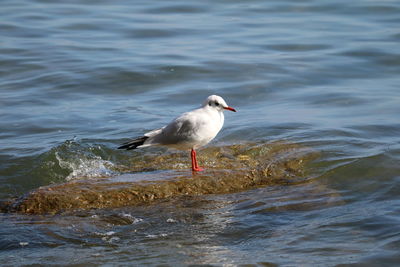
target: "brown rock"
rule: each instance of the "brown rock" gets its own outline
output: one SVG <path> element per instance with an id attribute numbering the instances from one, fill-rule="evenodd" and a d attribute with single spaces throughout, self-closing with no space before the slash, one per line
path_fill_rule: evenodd
<path id="1" fill-rule="evenodd" d="M 55 185 L 40 188 L 31 192 L 8 206 L 7 210 L 31 214 L 58 213 L 64 211 L 84 209 L 109 208 L 138 205 L 156 200 L 182 196 L 191 196 L 207 194 L 220 194 L 231 193 L 274 184 L 285 184 L 301 182 L 305 174 L 305 164 L 317 156 L 317 153 L 299 145 L 276 142 L 268 144 L 250 144 L 219 147 L 212 147 L 201 150 L 198 157 L 200 165 L 206 167 L 205 171 L 198 173 L 192 173 L 189 169 L 189 157 L 187 153 L 170 154 L 148 157 L 133 161 L 131 167 L 118 167 L 116 171 L 122 172 L 122 175 L 98 179 L 82 179 Z M 157 170 L 146 174 L 144 170 Z"/>

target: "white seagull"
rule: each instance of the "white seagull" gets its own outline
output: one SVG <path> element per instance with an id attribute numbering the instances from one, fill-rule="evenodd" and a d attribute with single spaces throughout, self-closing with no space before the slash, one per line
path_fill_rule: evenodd
<path id="1" fill-rule="evenodd" d="M 192 111 L 184 113 L 162 128 L 151 131 L 146 133 L 142 136 L 131 140 L 121 145 L 118 149 L 125 149 L 129 150 L 137 148 L 141 148 L 151 146 L 160 145 L 182 150 L 191 149 L 192 171 L 202 171 L 203 169 L 198 166 L 195 149 L 199 148 L 205 145 L 215 138 L 215 137 L 221 129 L 224 123 L 224 117 L 223 110 L 237 111 L 233 108 L 228 106 L 222 97 L 215 95 L 211 95 L 206 99 L 201 107 Z"/>

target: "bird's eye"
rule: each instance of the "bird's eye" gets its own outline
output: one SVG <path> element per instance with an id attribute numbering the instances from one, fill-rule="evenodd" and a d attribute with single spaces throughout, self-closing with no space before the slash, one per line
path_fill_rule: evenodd
<path id="1" fill-rule="evenodd" d="M 214 103 L 216 104 L 214 105 L 219 106 L 219 103 L 217 102 Z"/>

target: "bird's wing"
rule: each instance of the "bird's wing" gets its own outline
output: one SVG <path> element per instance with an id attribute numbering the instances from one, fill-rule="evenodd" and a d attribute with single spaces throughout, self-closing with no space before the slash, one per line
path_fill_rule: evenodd
<path id="1" fill-rule="evenodd" d="M 162 131 L 166 126 L 163 127 L 158 129 L 156 129 L 151 131 L 144 134 L 144 136 L 151 137 L 155 136 L 162 132 Z"/>
<path id="2" fill-rule="evenodd" d="M 183 115 L 177 118 L 169 124 L 163 129 L 163 135 L 168 136 L 175 137 L 188 135 L 193 129 L 192 124 L 194 123 L 190 120 L 185 115 L 184 113 Z"/>
<path id="3" fill-rule="evenodd" d="M 154 137 L 154 142 L 156 143 L 168 145 L 191 141 L 198 127 L 199 122 L 196 116 L 192 116 L 195 111 L 191 111 L 183 114 L 171 122 L 161 130 L 161 133 Z"/>

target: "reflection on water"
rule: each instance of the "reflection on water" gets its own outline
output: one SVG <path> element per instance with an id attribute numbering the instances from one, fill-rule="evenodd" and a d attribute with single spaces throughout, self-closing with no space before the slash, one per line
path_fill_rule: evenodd
<path id="1" fill-rule="evenodd" d="M 119 176 L 120 169 L 136 162 L 174 152 L 159 148 L 144 149 L 127 153 L 114 149 L 128 136 L 135 136 L 163 125 L 180 113 L 196 107 L 208 95 L 218 93 L 240 112 L 226 115 L 225 127 L 211 146 L 282 141 L 312 148 L 321 155 L 307 166 L 307 175 L 301 183 L 286 185 L 281 184 L 229 194 L 173 198 L 142 206 L 72 212 L 59 215 L 30 216 L 19 214 L 0 214 L 0 255 L 3 264 L 13 266 L 35 264 L 121 265 L 252 264 L 271 266 L 359 264 L 396 265 L 399 260 L 399 132 L 400 34 L 398 29 L 400 5 L 395 1 L 350 3 L 338 0 L 329 2 L 307 1 L 194 2 L 134 1 L 127 3 L 111 1 L 65 2 L 36 0 L 8 1 L 2 2 L 0 30 L 2 36 L 0 50 L 0 201 L 14 199 L 40 187 L 71 181 L 113 176 L 126 183 L 137 176 L 152 179 L 158 172 L 150 168 L 146 172 Z M 162 171 L 163 175 L 176 175 L 175 171 Z"/>

